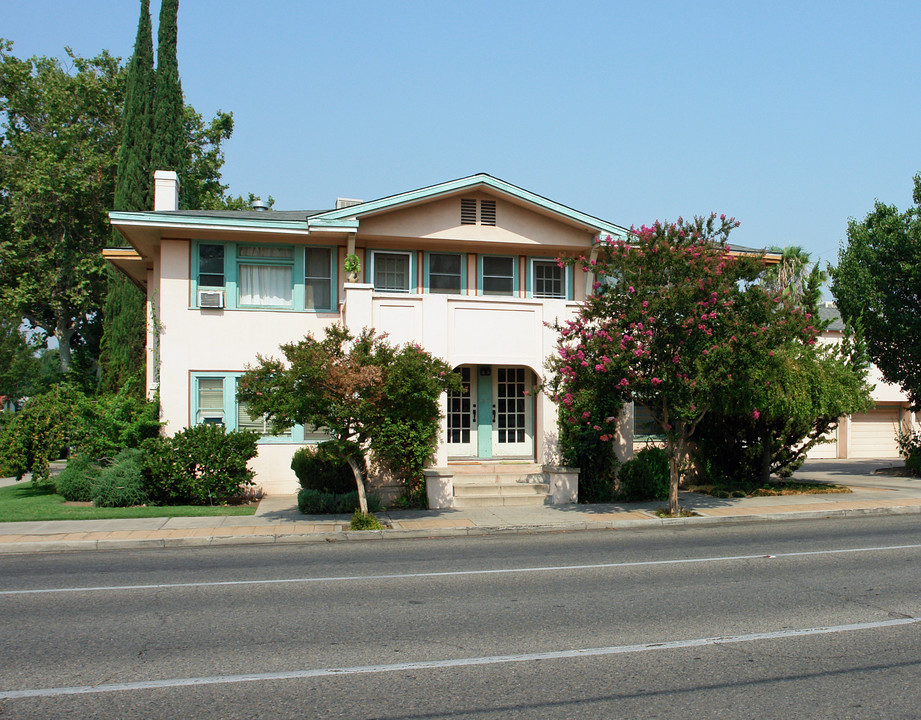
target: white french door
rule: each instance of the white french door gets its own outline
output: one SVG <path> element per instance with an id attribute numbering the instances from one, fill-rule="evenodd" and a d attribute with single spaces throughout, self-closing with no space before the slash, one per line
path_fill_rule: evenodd
<path id="1" fill-rule="evenodd" d="M 522 367 L 506 367 L 498 366 L 493 369 L 492 418 L 492 457 L 526 456 L 533 457 L 534 447 L 533 439 L 534 431 L 533 403 L 530 394 L 532 386 L 530 369 Z"/>
<path id="2" fill-rule="evenodd" d="M 474 367 L 469 366 L 462 366 L 454 371 L 460 375 L 463 387 L 460 393 L 449 393 L 447 401 L 447 439 L 449 456 L 468 457 L 476 457 L 478 450 L 477 437 L 478 433 L 477 414 L 477 378 Z"/>

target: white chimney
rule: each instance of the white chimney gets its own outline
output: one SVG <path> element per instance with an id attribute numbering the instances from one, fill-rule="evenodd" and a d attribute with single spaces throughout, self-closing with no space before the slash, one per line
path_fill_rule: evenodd
<path id="1" fill-rule="evenodd" d="M 157 170 L 154 174 L 155 195 L 154 196 L 154 211 L 173 211 L 178 210 L 179 200 L 179 181 L 177 173 L 173 171 Z"/>

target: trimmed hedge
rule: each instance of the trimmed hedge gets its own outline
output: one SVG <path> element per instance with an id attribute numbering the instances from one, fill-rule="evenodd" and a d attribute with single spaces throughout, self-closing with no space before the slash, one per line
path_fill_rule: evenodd
<path id="1" fill-rule="evenodd" d="M 298 494 L 298 509 L 305 514 L 348 514 L 359 508 L 358 491 L 340 494 L 334 493 L 327 493 L 312 489 L 302 489 Z M 380 497 L 369 493 L 367 497 L 368 508 L 370 513 L 380 511 L 383 507 Z"/>
<path id="2" fill-rule="evenodd" d="M 332 441 L 299 449 L 292 458 L 291 467 L 295 473 L 302 488 L 326 493 L 345 494 L 356 488 L 354 473 L 340 450 L 338 442 Z"/>

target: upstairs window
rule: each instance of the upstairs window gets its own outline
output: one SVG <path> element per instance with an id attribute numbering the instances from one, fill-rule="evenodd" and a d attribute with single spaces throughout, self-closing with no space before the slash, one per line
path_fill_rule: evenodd
<path id="1" fill-rule="evenodd" d="M 237 251 L 238 267 L 238 301 L 241 306 L 280 307 L 293 307 L 293 247 L 247 246 L 240 246 Z"/>
<path id="2" fill-rule="evenodd" d="M 433 253 L 428 254 L 428 288 L 430 293 L 447 294 L 458 294 L 462 292 L 463 269 L 463 255 L 459 253 Z"/>
<path id="3" fill-rule="evenodd" d="M 565 269 L 560 267 L 555 260 L 542 260 L 534 259 L 531 264 L 532 272 L 532 298 L 552 298 L 567 299 L 567 279 Z"/>
<path id="4" fill-rule="evenodd" d="M 332 248 L 305 248 L 305 308 L 310 309 L 333 309 L 332 289 L 333 285 L 332 276 Z"/>
<path id="5" fill-rule="evenodd" d="M 376 251 L 372 253 L 374 289 L 378 291 L 391 292 L 409 293 L 411 288 L 410 264 L 410 254 L 402 252 L 383 252 Z"/>
<path id="6" fill-rule="evenodd" d="M 225 283 L 224 264 L 224 245 L 199 244 L 199 268 L 198 285 L 205 287 L 224 287 Z"/>
<path id="7" fill-rule="evenodd" d="M 516 289 L 515 284 L 517 258 L 510 256 L 481 256 L 482 295 L 490 295 L 514 296 Z"/>

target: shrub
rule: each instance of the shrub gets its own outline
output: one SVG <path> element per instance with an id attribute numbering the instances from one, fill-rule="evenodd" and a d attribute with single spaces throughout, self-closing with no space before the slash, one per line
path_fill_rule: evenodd
<path id="1" fill-rule="evenodd" d="M 558 424 L 559 430 L 559 447 L 563 462 L 566 466 L 579 468 L 579 503 L 608 502 L 615 499 L 618 462 L 612 442 L 603 442 L 591 428 L 567 423 L 561 420 Z"/>
<path id="2" fill-rule="evenodd" d="M 93 501 L 93 485 L 101 472 L 101 468 L 91 462 L 89 457 L 83 454 L 79 454 L 68 461 L 67 466 L 54 478 L 56 492 L 68 501 L 77 502 L 88 502 Z"/>
<path id="3" fill-rule="evenodd" d="M 910 430 L 904 430 L 899 432 L 897 439 L 900 454 L 904 459 L 906 468 L 914 475 L 921 476 L 921 432 Z"/>
<path id="4" fill-rule="evenodd" d="M 136 449 L 129 449 L 121 452 L 110 466 L 102 470 L 93 485 L 93 502 L 96 507 L 126 507 L 142 505 L 148 502 L 148 495 L 145 485 L 145 480 L 142 468 L 142 452 Z"/>
<path id="5" fill-rule="evenodd" d="M 345 458 L 336 452 L 333 443 L 321 443 L 313 447 L 306 447 L 296 451 L 292 459 L 291 466 L 297 477 L 302 488 L 327 493 L 343 494 L 351 491 L 355 486 L 355 479 L 351 468 Z"/>
<path id="6" fill-rule="evenodd" d="M 6 471 L 20 479 L 28 472 L 32 473 L 33 484 L 50 483 L 50 462 L 63 456 L 68 446 L 79 445 L 83 438 L 84 426 L 82 419 L 87 407 L 86 399 L 78 390 L 68 385 L 59 385 L 47 393 L 31 398 L 17 414 L 5 425 L 0 442 L 0 463 Z"/>
<path id="7" fill-rule="evenodd" d="M 204 505 L 225 503 L 241 494 L 247 486 L 253 485 L 252 478 L 254 474 L 246 465 L 256 455 L 258 434 L 251 432 L 226 431 L 219 425 L 200 424 L 184 429 L 170 438 L 159 437 L 144 441 L 142 448 L 146 455 L 146 472 L 147 486 L 153 501 L 164 504 L 183 504 Z"/>
<path id="8" fill-rule="evenodd" d="M 618 472 L 619 490 L 619 496 L 626 501 L 664 500 L 668 499 L 669 483 L 669 462 L 668 455 L 664 449 L 655 447 L 648 447 L 636 453 L 633 459 L 623 464 Z"/>
<path id="9" fill-rule="evenodd" d="M 383 529 L 380 523 L 372 512 L 362 513 L 360 510 L 356 509 L 351 519 L 350 526 L 350 530 L 379 530 Z"/>
<path id="10" fill-rule="evenodd" d="M 359 507 L 358 495 L 357 491 L 342 494 L 324 492 L 313 489 L 302 489 L 298 495 L 298 506 L 300 511 L 305 514 L 348 514 Z M 376 512 L 382 509 L 382 503 L 378 495 L 368 494 L 367 499 L 369 512 Z"/>

